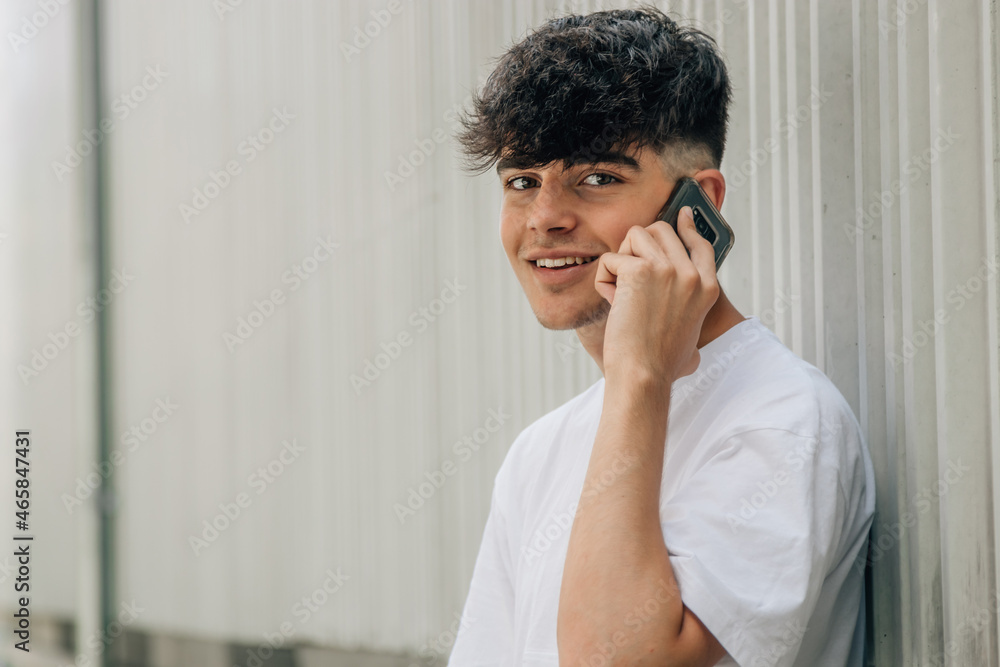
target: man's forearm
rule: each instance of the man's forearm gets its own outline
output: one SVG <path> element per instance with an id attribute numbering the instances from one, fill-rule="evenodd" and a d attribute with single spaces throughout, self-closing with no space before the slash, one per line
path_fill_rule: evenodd
<path id="1" fill-rule="evenodd" d="M 589 663 L 590 656 L 614 653 L 608 664 L 675 664 L 684 611 L 662 534 L 659 507 L 670 385 L 656 378 L 615 385 L 606 384 L 603 408 L 577 512 L 570 535 L 559 604 L 557 633 L 560 655 L 568 666 Z"/>

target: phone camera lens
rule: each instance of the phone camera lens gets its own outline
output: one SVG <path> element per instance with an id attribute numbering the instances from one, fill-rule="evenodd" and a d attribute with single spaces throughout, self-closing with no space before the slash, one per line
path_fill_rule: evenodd
<path id="1" fill-rule="evenodd" d="M 705 219 L 700 209 L 701 208 L 697 208 L 693 208 L 693 215 L 696 228 L 699 233 L 711 243 L 714 244 L 716 240 L 717 236 L 712 228 Z"/>

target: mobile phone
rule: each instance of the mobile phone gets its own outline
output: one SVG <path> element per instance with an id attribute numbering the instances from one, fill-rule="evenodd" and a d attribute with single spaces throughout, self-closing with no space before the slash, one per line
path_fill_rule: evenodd
<path id="1" fill-rule="evenodd" d="M 666 203 L 655 219 L 668 222 L 676 231 L 677 219 L 680 209 L 687 205 L 691 207 L 696 229 L 705 238 L 712 244 L 715 254 L 716 271 L 720 268 L 734 242 L 734 233 L 696 180 L 688 176 L 679 180 Z"/>

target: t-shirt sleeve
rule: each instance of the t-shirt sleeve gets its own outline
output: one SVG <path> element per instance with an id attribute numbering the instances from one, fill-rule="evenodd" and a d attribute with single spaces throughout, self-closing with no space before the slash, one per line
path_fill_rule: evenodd
<path id="1" fill-rule="evenodd" d="M 712 457 L 697 468 L 672 497 L 661 500 L 661 526 L 684 604 L 695 613 L 739 665 L 783 667 L 793 664 L 839 540 L 846 509 L 836 442 L 820 440 L 776 428 L 760 428 L 729 437 Z"/>
<path id="2" fill-rule="evenodd" d="M 513 664 L 514 628 L 514 597 L 513 576 L 507 524 L 498 500 L 497 482 L 495 482 L 489 512 L 456 639 L 448 661 L 449 667 L 508 666 Z"/>

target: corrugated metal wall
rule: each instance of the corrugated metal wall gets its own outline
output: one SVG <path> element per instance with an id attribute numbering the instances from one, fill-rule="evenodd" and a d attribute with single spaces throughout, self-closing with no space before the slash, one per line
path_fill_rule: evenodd
<path id="1" fill-rule="evenodd" d="M 452 626 L 464 601 L 496 471 L 518 431 L 600 377 L 572 333 L 541 330 L 509 270 L 498 239 L 499 188 L 492 178 L 463 176 L 451 139 L 455 114 L 504 48 L 552 14 L 624 6 L 625 2 L 229 2 L 108 1 L 106 5 L 106 87 L 114 130 L 108 135 L 112 264 L 130 277 L 111 303 L 114 431 L 125 456 L 112 475 L 119 488 L 117 592 L 146 607 L 136 628 L 253 643 L 289 621 L 297 639 L 323 645 L 391 651 L 416 650 Z M 737 93 L 723 172 L 730 183 L 724 209 L 739 239 L 719 279 L 740 310 L 759 315 L 792 349 L 827 372 L 851 403 L 867 433 L 878 479 L 878 509 L 872 557 L 872 641 L 877 665 L 997 665 L 996 479 L 1000 464 L 997 257 L 998 60 L 996 0 L 713 1 L 657 4 L 693 18 L 721 40 Z M 72 4 L 20 48 L 4 54 L 3 132 L 0 307 L 12 315 L 1 342 L 5 369 L 3 433 L 27 424 L 45 444 L 36 463 L 38 532 L 52 548 L 39 557 L 37 613 L 67 616 L 87 598 L 72 553 L 94 510 L 85 502 L 69 514 L 60 500 L 93 465 L 78 454 L 92 449 L 91 345 L 77 305 L 103 288 L 87 281 L 93 252 L 83 216 L 86 166 L 60 180 L 53 166 L 80 140 Z M 17 370 L 71 319 L 84 331 L 37 376 L 22 382 Z M 323 585 L 329 570 L 349 578 L 305 619 L 294 605 Z M 39 5 L 17 1 L 3 11 L 5 32 L 18 31 Z M 487 431 L 490 414 L 504 414 L 499 430 Z"/>

